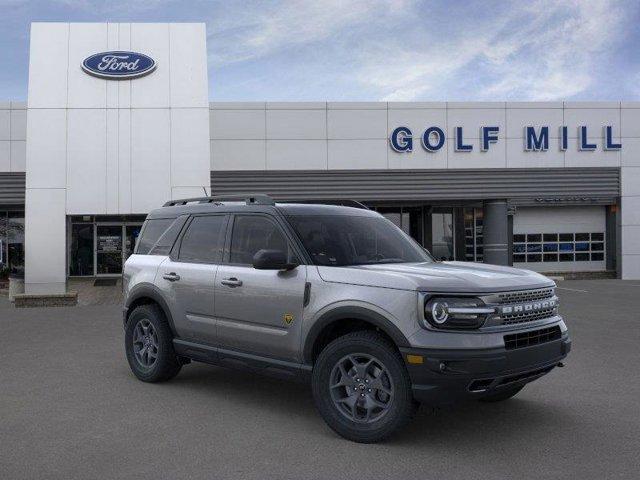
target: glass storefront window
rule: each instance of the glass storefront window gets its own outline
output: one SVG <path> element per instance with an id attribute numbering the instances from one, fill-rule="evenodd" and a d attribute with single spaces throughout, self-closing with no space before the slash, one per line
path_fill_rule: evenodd
<path id="1" fill-rule="evenodd" d="M 453 212 L 433 212 L 431 216 L 432 220 L 432 245 L 431 254 L 438 260 L 454 260 L 455 256 L 454 243 L 454 233 Z"/>
<path id="2" fill-rule="evenodd" d="M 605 261 L 605 255 L 604 232 L 585 233 L 580 232 L 578 233 L 546 233 L 542 234 L 528 233 L 514 233 L 513 238 L 513 254 L 514 263 L 557 262 Z"/>
<path id="3" fill-rule="evenodd" d="M 70 253 L 70 266 L 69 273 L 73 276 L 94 276 L 93 253 L 94 245 L 93 224 L 72 224 L 71 244 Z"/>
<path id="4" fill-rule="evenodd" d="M 0 212 L 0 277 L 5 277 L 10 273 L 24 273 L 24 212 L 18 211 L 3 212 Z"/>
<path id="5" fill-rule="evenodd" d="M 463 212 L 464 216 L 464 225 L 465 233 L 464 237 L 465 241 L 465 260 L 473 262 L 483 262 L 483 212 L 482 208 L 464 208 Z"/>

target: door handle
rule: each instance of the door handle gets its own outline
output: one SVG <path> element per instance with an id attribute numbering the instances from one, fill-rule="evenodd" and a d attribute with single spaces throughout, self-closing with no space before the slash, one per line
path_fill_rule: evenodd
<path id="1" fill-rule="evenodd" d="M 231 288 L 242 286 L 243 282 L 234 277 L 230 277 L 232 278 L 224 279 L 220 283 L 226 286 L 233 287 Z"/>
<path id="2" fill-rule="evenodd" d="M 174 272 L 169 272 L 171 273 L 165 273 L 163 276 L 163 278 L 167 280 L 172 282 L 180 280 L 180 275 L 179 275 Z"/>

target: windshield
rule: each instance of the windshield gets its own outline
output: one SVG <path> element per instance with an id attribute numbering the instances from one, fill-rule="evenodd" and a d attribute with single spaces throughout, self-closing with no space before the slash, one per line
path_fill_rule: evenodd
<path id="1" fill-rule="evenodd" d="M 343 266 L 397 263 L 433 262 L 433 260 L 425 250 L 406 234 L 385 218 L 376 216 L 352 216 L 340 215 L 326 216 L 291 216 L 287 217 L 315 264 L 329 266 Z"/>

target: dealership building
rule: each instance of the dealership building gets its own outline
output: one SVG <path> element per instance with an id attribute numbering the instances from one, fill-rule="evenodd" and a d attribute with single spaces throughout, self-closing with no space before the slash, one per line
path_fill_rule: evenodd
<path id="1" fill-rule="evenodd" d="M 274 102 L 210 103 L 205 24 L 95 23 L 35 23 L 31 25 L 28 100 L 0 102 L 0 261 L 14 272 L 24 271 L 27 294 L 64 293 L 68 277 L 117 276 L 133 247 L 146 213 L 171 199 L 233 193 L 267 193 L 280 200 L 359 201 L 387 217 L 441 259 L 510 264 L 543 272 L 599 272 L 627 279 L 640 279 L 640 102 Z"/>

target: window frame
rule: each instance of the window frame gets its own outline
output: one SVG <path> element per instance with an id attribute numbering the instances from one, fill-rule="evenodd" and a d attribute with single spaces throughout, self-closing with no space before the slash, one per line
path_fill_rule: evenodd
<path id="1" fill-rule="evenodd" d="M 204 213 L 202 214 L 198 214 L 190 215 L 186 222 L 184 224 L 172 248 L 169 256 L 172 262 L 188 264 L 213 265 L 221 265 L 225 254 L 226 239 L 229 228 L 229 221 L 230 215 L 227 213 Z M 182 244 L 185 236 L 194 220 L 199 217 L 223 217 L 222 236 L 222 254 L 218 262 L 200 261 L 187 261 L 180 258 L 180 252 L 182 248 Z"/>
<path id="2" fill-rule="evenodd" d="M 229 219 L 227 223 L 227 228 L 223 255 L 222 264 L 230 266 L 245 267 L 249 267 L 253 268 L 252 264 L 230 262 L 231 248 L 231 244 L 235 223 L 237 217 L 256 216 L 263 217 L 270 221 L 278 228 L 285 238 L 296 259 L 298 264 L 303 265 L 308 263 L 306 252 L 300 248 L 297 238 L 291 233 L 289 225 L 276 216 L 265 213 L 257 212 L 241 212 L 239 213 L 233 213 L 229 215 Z"/>

